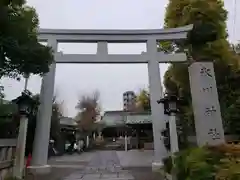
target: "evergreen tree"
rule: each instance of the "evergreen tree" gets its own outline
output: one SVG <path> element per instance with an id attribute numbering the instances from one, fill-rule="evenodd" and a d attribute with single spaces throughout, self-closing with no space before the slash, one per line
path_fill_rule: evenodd
<path id="1" fill-rule="evenodd" d="M 27 6 L 25 0 L 16 0 L 12 1 L 6 0 L 1 0 L 0 3 L 0 79 L 4 76 L 15 77 L 21 74 L 27 73 L 40 74 L 48 72 L 49 68 L 49 64 L 51 64 L 53 60 L 52 49 L 43 45 L 39 43 L 37 37 L 37 33 L 39 22 L 38 17 L 34 8 Z"/>
<path id="2" fill-rule="evenodd" d="M 176 42 L 179 51 L 188 48 L 193 61 L 202 61 L 209 60 L 214 62 L 215 72 L 222 114 L 225 124 L 228 125 L 231 120 L 228 109 L 233 107 L 240 94 L 240 87 L 235 83 L 240 81 L 239 72 L 239 56 L 231 50 L 231 46 L 227 40 L 227 32 L 226 28 L 227 12 L 224 8 L 224 4 L 222 0 L 170 0 L 166 10 L 165 21 L 165 28 L 172 28 L 192 24 L 195 26 L 193 30 L 190 34 L 187 41 L 180 43 Z M 164 82 L 167 91 L 174 92 L 184 97 L 186 101 L 186 105 L 181 108 L 184 113 L 182 118 L 188 122 L 188 124 L 193 124 L 193 115 L 191 105 L 191 97 L 189 85 L 188 63 L 184 64 L 174 64 L 170 65 L 166 73 L 165 72 Z M 225 125 L 226 130 L 234 132 L 236 130 L 228 126 Z M 240 118 L 240 113 L 238 113 L 238 117 Z"/>

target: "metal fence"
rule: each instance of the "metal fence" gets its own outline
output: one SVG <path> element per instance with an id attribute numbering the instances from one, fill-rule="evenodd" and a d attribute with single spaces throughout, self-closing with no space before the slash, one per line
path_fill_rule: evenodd
<path id="1" fill-rule="evenodd" d="M 14 161 L 16 148 L 17 140 L 15 139 L 0 139 L 0 180 L 4 180 L 7 176 L 12 176 L 13 170 Z"/>

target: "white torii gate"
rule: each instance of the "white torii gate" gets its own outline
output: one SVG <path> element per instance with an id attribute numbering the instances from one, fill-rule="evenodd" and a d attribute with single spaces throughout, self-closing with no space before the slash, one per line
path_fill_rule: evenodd
<path id="1" fill-rule="evenodd" d="M 167 54 L 157 51 L 157 42 L 167 40 L 172 41 L 177 40 L 186 39 L 188 32 L 192 30 L 193 26 L 189 25 L 184 27 L 170 29 L 152 30 L 71 30 L 49 29 L 40 29 L 38 37 L 39 41 L 47 41 L 48 45 L 52 47 L 55 54 L 54 58 L 55 62 L 50 67 L 50 71 L 43 77 L 42 82 L 40 100 L 41 102 L 37 119 L 37 124 L 34 143 L 33 152 L 32 164 L 31 168 L 39 171 L 40 172 L 46 172 L 50 169 L 47 164 L 50 127 L 52 108 L 52 101 L 54 90 L 56 63 L 147 63 L 148 67 L 149 83 L 150 87 L 151 113 L 153 126 L 154 144 L 154 156 L 153 169 L 163 166 L 162 160 L 166 155 L 166 151 L 161 134 L 162 130 L 165 129 L 165 118 L 163 105 L 156 102 L 162 97 L 163 93 L 160 76 L 159 63 L 183 62 L 187 60 L 185 53 Z M 57 51 L 57 45 L 62 42 L 67 43 L 97 43 L 97 54 L 64 54 Z M 108 54 L 108 43 L 146 43 L 147 47 L 147 52 L 140 54 Z"/>

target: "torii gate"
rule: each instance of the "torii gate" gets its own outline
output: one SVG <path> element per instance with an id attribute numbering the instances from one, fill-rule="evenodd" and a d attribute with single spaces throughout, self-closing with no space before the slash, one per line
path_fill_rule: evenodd
<path id="1" fill-rule="evenodd" d="M 46 172 L 50 169 L 47 163 L 50 127 L 52 108 L 52 101 L 54 90 L 56 63 L 147 63 L 150 89 L 151 113 L 153 125 L 154 145 L 154 152 L 155 156 L 153 164 L 153 168 L 161 167 L 163 165 L 162 160 L 166 155 L 166 151 L 161 134 L 162 130 L 165 129 L 165 120 L 164 109 L 162 105 L 156 102 L 163 96 L 160 74 L 159 63 L 176 63 L 185 62 L 187 59 L 185 53 L 167 54 L 163 52 L 158 52 L 157 47 L 157 42 L 168 40 L 170 41 L 186 39 L 188 32 L 192 30 L 193 26 L 189 25 L 187 26 L 171 29 L 149 30 L 75 30 L 53 29 L 39 29 L 38 38 L 41 42 L 46 41 L 53 49 L 55 54 L 54 58 L 55 62 L 50 67 L 50 71 L 42 78 L 41 94 L 40 98 L 41 104 L 39 109 L 33 151 L 32 167 L 41 172 Z M 57 51 L 57 45 L 62 42 L 67 43 L 97 43 L 97 54 L 64 54 Z M 140 54 L 108 54 L 108 43 L 146 43 L 147 48 L 147 52 Z"/>

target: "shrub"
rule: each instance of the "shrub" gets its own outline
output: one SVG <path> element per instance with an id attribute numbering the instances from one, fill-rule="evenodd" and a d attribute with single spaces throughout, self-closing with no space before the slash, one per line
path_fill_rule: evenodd
<path id="1" fill-rule="evenodd" d="M 227 145 L 222 145 L 220 146 L 208 147 L 196 148 L 192 148 L 181 151 L 177 153 L 174 159 L 174 167 L 172 166 L 171 158 L 164 159 L 165 169 L 168 173 L 172 172 L 172 169 L 175 168 L 177 179 L 192 180 L 240 180 L 240 151 L 239 146 Z"/>
<path id="2" fill-rule="evenodd" d="M 240 158 L 234 154 L 227 153 L 225 157 L 221 159 L 219 166 L 218 164 L 217 167 L 216 180 L 240 180 Z"/>
<path id="3" fill-rule="evenodd" d="M 230 154 L 237 157 L 240 157 L 240 145 L 236 144 L 238 145 L 234 144 L 223 144 L 223 145 L 208 147 L 210 150 L 216 152 L 216 151 L 223 154 Z"/>
<path id="4" fill-rule="evenodd" d="M 163 159 L 164 167 L 164 171 L 168 172 L 166 173 L 171 173 L 171 171 L 173 167 L 172 162 L 172 158 L 170 157 L 165 158 Z"/>
<path id="5" fill-rule="evenodd" d="M 177 175 L 178 179 L 184 179 L 205 180 L 210 180 L 214 179 L 215 173 L 215 167 L 213 164 L 217 163 L 221 160 L 220 159 L 218 154 L 213 154 L 212 152 L 205 148 L 192 148 L 177 156 L 175 160 L 176 168 Z"/>

